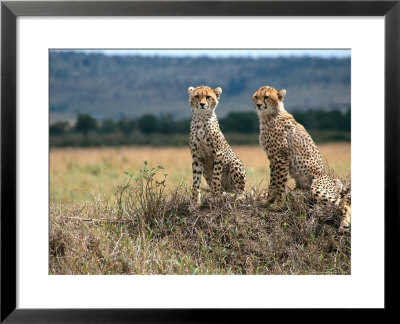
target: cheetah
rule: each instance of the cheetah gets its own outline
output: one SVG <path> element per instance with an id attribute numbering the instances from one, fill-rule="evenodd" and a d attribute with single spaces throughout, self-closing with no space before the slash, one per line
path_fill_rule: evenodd
<path id="1" fill-rule="evenodd" d="M 193 211 L 201 205 L 200 194 L 199 188 L 202 174 L 203 174 L 208 185 L 211 189 L 213 200 L 217 200 L 222 190 L 228 192 L 236 191 L 237 199 L 243 198 L 246 182 L 246 176 L 244 166 L 238 157 L 237 157 L 221 132 L 215 111 L 222 93 L 222 89 L 218 87 L 213 90 L 209 86 L 188 87 L 189 97 L 189 101 L 192 112 L 192 118 L 190 126 L 190 131 L 189 144 L 192 157 L 193 186 L 192 193 L 192 200 L 190 206 L 190 211 Z"/>
<path id="2" fill-rule="evenodd" d="M 295 180 L 298 187 L 310 190 L 314 200 L 325 205 L 332 204 L 339 206 L 342 213 L 342 218 L 340 226 L 340 231 L 346 230 L 350 227 L 351 208 L 346 199 L 341 199 L 343 186 L 339 179 L 333 180 L 328 176 L 319 151 L 312 139 L 303 126 L 296 122 L 292 115 L 287 112 L 284 108 L 283 100 L 286 94 L 285 88 L 279 91 L 272 87 L 262 86 L 254 93 L 252 98 L 260 123 L 260 133 L 259 138 L 260 144 L 270 160 L 270 183 L 267 198 L 263 204 L 270 204 L 271 209 L 276 211 L 283 208 L 286 185 L 289 175 Z"/>

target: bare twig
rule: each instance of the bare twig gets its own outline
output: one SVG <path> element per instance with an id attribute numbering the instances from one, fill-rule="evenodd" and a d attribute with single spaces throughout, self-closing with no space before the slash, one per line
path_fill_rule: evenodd
<path id="1" fill-rule="evenodd" d="M 193 234 L 194 228 L 197 222 L 197 221 L 200 217 L 199 215 L 193 224 L 191 231 L 191 234 Z"/>
<path id="2" fill-rule="evenodd" d="M 114 223 L 129 222 L 129 220 L 113 219 L 102 218 L 96 219 L 83 218 L 77 217 L 72 217 L 66 216 L 63 218 L 76 220 L 80 221 L 91 222 L 107 222 Z"/>
<path id="3" fill-rule="evenodd" d="M 114 254 L 117 247 L 124 234 L 121 230 L 121 234 L 120 237 L 115 245 L 111 254 L 109 255 L 112 256 Z"/>

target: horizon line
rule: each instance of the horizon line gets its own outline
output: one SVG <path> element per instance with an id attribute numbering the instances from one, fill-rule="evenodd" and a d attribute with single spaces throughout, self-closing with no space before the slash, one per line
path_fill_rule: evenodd
<path id="1" fill-rule="evenodd" d="M 222 58 L 230 58 L 234 57 L 251 58 L 284 57 L 308 57 L 331 58 L 351 58 L 351 49 L 266 49 L 191 49 L 69 49 L 63 48 L 65 49 L 50 49 L 50 53 L 63 52 L 73 52 L 89 54 L 102 54 L 106 56 L 132 56 L 155 57 L 199 57 Z"/>

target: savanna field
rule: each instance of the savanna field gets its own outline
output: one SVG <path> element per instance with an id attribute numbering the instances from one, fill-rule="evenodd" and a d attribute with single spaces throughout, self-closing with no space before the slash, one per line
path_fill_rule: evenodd
<path id="1" fill-rule="evenodd" d="M 187 147 L 56 148 L 50 149 L 50 236 L 49 241 L 50 257 L 49 274 L 350 274 L 350 233 L 338 233 L 340 218 L 337 210 L 321 210 L 312 204 L 306 192 L 295 189 L 289 191 L 287 198 L 287 209 L 280 212 L 272 212 L 259 204 L 261 198 L 269 183 L 269 165 L 265 154 L 259 146 L 235 146 L 234 150 L 247 169 L 247 193 L 244 201 L 235 202 L 234 197 L 227 196 L 217 205 L 210 204 L 208 198 L 209 194 L 204 179 L 202 183 L 203 206 L 192 214 L 188 210 L 192 180 L 190 151 Z M 319 149 L 332 177 L 340 178 L 343 183 L 350 184 L 350 143 L 319 143 Z M 289 187 L 293 188 L 293 182 L 289 181 Z"/>

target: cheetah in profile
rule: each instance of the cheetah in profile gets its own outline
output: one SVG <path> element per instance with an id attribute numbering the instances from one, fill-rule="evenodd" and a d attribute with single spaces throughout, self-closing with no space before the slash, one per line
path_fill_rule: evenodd
<path id="1" fill-rule="evenodd" d="M 260 144 L 266 153 L 270 161 L 270 183 L 267 198 L 263 204 L 271 204 L 271 210 L 280 210 L 284 204 L 285 189 L 289 174 L 296 181 L 296 185 L 302 188 L 310 189 L 312 197 L 317 201 L 326 205 L 330 203 L 340 207 L 342 214 L 340 230 L 347 230 L 350 224 L 351 206 L 341 197 L 343 185 L 338 179 L 333 180 L 328 177 L 322 158 L 318 149 L 308 133 L 303 126 L 296 122 L 292 115 L 287 112 L 284 108 L 283 100 L 286 94 L 285 88 L 279 91 L 272 87 L 263 86 L 256 91 L 252 98 L 260 123 Z"/>
<path id="2" fill-rule="evenodd" d="M 215 110 L 218 104 L 222 91 L 220 86 L 213 90 L 209 86 L 188 87 L 189 97 L 189 101 L 192 112 L 192 118 L 190 126 L 190 133 L 189 142 L 192 158 L 193 183 L 192 200 L 190 206 L 190 211 L 194 210 L 201 205 L 200 194 L 199 190 L 202 173 L 212 191 L 213 200 L 217 200 L 222 191 L 232 192 L 234 189 L 238 195 L 238 199 L 242 198 L 245 189 L 246 181 L 245 169 L 241 161 L 234 153 L 232 149 L 226 140 L 220 129 Z"/>

